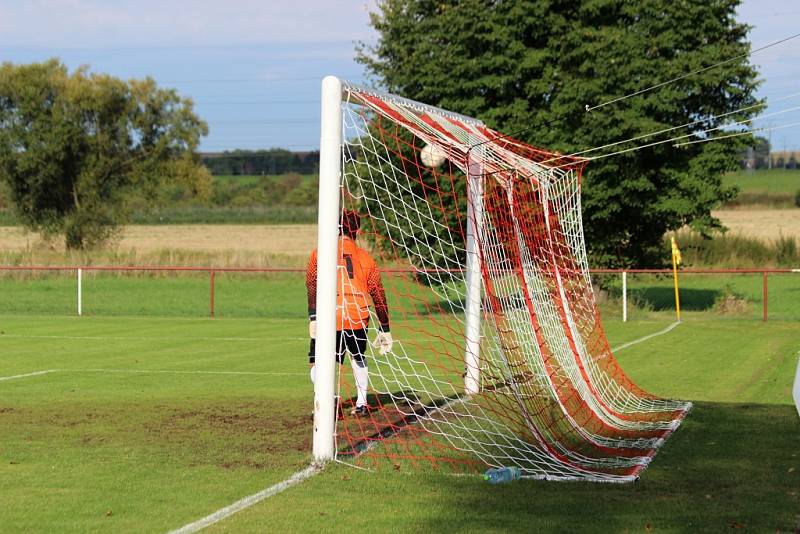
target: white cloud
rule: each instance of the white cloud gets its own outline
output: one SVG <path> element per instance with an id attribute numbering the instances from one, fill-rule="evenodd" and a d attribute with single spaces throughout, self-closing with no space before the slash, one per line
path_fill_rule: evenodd
<path id="1" fill-rule="evenodd" d="M 368 25 L 367 4 L 374 5 L 374 0 L 337 1 L 333 0 L 234 0 L 226 2 L 215 0 L 121 0 L 113 2 L 98 0 L 30 0 L 23 2 L 0 0 L 3 30 L 0 40 L 1 46 L 57 47 L 62 48 L 148 46 L 219 46 L 254 43 L 348 41 L 371 38 L 372 32 Z"/>

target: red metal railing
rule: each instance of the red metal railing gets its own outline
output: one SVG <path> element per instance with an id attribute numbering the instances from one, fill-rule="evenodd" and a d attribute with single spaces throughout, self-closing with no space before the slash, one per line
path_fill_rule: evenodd
<path id="1" fill-rule="evenodd" d="M 207 272 L 209 276 L 209 315 L 214 318 L 215 312 L 215 283 L 216 273 L 304 273 L 306 269 L 298 268 L 237 268 L 182 266 L 174 267 L 152 266 L 0 266 L 0 271 L 76 271 L 78 275 L 78 314 L 80 315 L 81 276 L 82 271 L 111 271 L 168 272 Z M 763 290 L 763 320 L 768 321 L 768 275 L 775 274 L 800 273 L 800 269 L 697 269 L 692 268 L 679 270 L 679 275 L 706 274 L 716 275 L 729 274 L 761 274 Z M 590 274 L 672 274 L 672 269 L 590 269 Z M 384 269 L 383 272 L 389 274 L 408 274 L 420 271 L 407 269 Z M 460 270 L 448 269 L 443 269 L 442 272 L 457 272 Z"/>

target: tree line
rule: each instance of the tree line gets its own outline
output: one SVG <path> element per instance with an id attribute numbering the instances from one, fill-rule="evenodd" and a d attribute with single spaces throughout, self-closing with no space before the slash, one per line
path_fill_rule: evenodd
<path id="1" fill-rule="evenodd" d="M 267 150 L 241 150 L 227 151 L 220 153 L 200 153 L 200 159 L 213 175 L 274 175 L 290 173 L 309 174 L 317 174 L 319 167 L 319 151 L 295 152 L 278 148 Z"/>

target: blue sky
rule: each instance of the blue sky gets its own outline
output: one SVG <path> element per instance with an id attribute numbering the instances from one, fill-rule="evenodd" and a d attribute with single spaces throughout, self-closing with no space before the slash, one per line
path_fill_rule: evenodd
<path id="1" fill-rule="evenodd" d="M 206 152 L 230 149 L 284 147 L 294 150 L 315 149 L 319 143 L 319 81 L 325 74 L 335 74 L 353 81 L 362 81 L 363 71 L 353 60 L 354 41 L 371 41 L 376 38 L 368 23 L 368 11 L 373 8 L 375 0 L 119 0 L 0 0 L 0 60 L 16 62 L 40 61 L 56 55 L 72 68 L 87 63 L 94 69 L 125 78 L 152 76 L 162 85 L 175 88 L 195 101 L 197 112 L 209 123 L 210 133 L 200 148 Z M 741 19 L 754 26 L 750 38 L 755 48 L 800 31 L 800 4 L 795 0 L 745 0 L 739 10 Z M 751 60 L 759 66 L 764 82 L 758 93 L 773 100 L 800 91 L 800 38 L 754 55 Z M 771 132 L 774 150 L 800 149 L 800 126 Z M 760 121 L 756 126 L 772 127 L 800 121 L 800 113 L 793 112 Z M 796 98 L 772 105 L 770 113 L 798 105 Z"/>

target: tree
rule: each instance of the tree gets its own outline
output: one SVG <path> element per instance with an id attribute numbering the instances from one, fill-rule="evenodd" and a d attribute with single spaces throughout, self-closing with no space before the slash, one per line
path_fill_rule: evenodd
<path id="1" fill-rule="evenodd" d="M 0 179 L 7 184 L 16 210 L 26 227 L 49 236 L 63 234 L 67 248 L 76 249 L 102 244 L 128 219 L 127 200 L 133 192 L 154 200 L 160 185 L 181 180 L 199 194 L 208 194 L 211 175 L 201 166 L 195 153 L 200 137 L 207 134 L 207 125 L 193 113 L 191 100 L 182 99 L 174 90 L 159 89 L 152 79 L 124 81 L 107 75 L 90 73 L 87 67 L 81 67 L 70 74 L 64 65 L 54 59 L 43 63 L 26 65 L 3 64 L 0 68 Z"/>
<path id="2" fill-rule="evenodd" d="M 699 124 L 675 133 L 700 133 L 728 121 L 747 119 L 755 110 L 734 113 L 723 120 L 715 117 L 755 103 L 756 72 L 745 56 L 644 93 L 586 112 L 586 108 L 748 53 L 747 27 L 734 19 L 739 0 L 644 0 L 633 2 L 622 0 L 383 0 L 370 19 L 380 38 L 374 46 L 360 45 L 356 57 L 388 91 L 483 119 L 489 126 L 548 149 L 571 153 L 702 119 Z M 676 147 L 671 142 L 591 162 L 583 179 L 583 204 L 586 241 L 593 264 L 611 266 L 654 266 L 666 260 L 663 233 L 688 225 L 706 236 L 722 227 L 710 210 L 735 196 L 737 190 L 723 186 L 720 175 L 738 166 L 737 153 L 753 139 L 743 136 L 721 141 Z M 633 147 L 636 143 L 626 143 L 606 152 Z"/>

